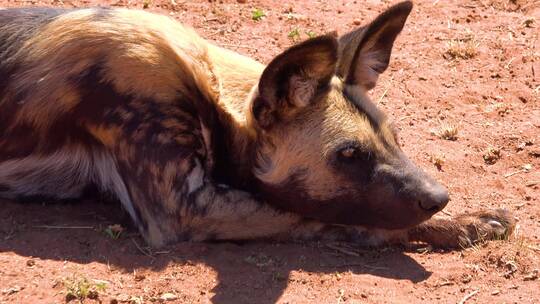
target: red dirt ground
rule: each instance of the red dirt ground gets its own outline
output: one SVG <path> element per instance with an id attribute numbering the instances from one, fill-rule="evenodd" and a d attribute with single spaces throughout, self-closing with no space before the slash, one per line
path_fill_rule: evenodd
<path id="1" fill-rule="evenodd" d="M 489 208 L 503 207 L 513 211 L 520 223 L 517 236 L 509 241 L 501 241 L 458 252 L 437 252 L 398 248 L 363 250 L 325 244 L 282 244 L 260 243 L 179 244 L 159 252 L 149 251 L 135 232 L 123 232 L 117 240 L 103 232 L 109 224 L 126 224 L 119 207 L 99 202 L 60 204 L 41 202 L 22 204 L 3 202 L 0 211 L 0 303 L 63 303 L 70 288 L 88 297 L 85 302 L 126 303 L 170 302 L 189 303 L 457 303 L 465 299 L 467 303 L 540 303 L 538 272 L 540 268 L 540 102 L 540 2 L 536 0 L 419 0 L 403 32 L 396 43 L 390 68 L 371 95 L 398 125 L 404 149 L 419 164 L 449 187 L 452 199 L 446 210 L 447 215 Z M 1 0 L 4 7 L 27 6 L 50 6 L 77 7 L 101 5 L 142 8 L 167 14 L 196 28 L 202 36 L 218 44 L 266 62 L 295 40 L 308 38 L 306 32 L 322 33 L 334 30 L 343 33 L 371 19 L 394 1 L 298 1 L 288 4 L 266 0 L 210 1 L 79 1 Z M 457 127 L 457 141 L 439 138 L 440 129 Z M 455 46 L 460 39 L 473 56 L 467 59 L 459 58 L 464 52 Z M 256 7 L 267 14 L 259 21 L 252 20 L 252 12 Z M 43 228 L 47 226 L 83 226 L 60 229 Z M 72 283 L 81 282 L 78 289 Z"/>

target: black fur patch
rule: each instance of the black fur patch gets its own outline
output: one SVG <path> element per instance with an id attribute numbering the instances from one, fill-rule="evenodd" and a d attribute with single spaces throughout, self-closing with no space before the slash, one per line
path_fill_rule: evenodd
<path id="1" fill-rule="evenodd" d="M 362 206 L 362 202 L 366 199 L 355 195 L 350 195 L 347 197 L 337 197 L 333 199 L 324 201 L 317 200 L 309 196 L 305 189 L 303 177 L 306 171 L 300 171 L 291 176 L 279 185 L 268 185 L 261 183 L 257 186 L 261 196 L 272 205 L 282 210 L 298 214 L 306 218 L 315 219 L 323 222 L 335 224 L 351 224 L 366 223 L 370 221 L 368 212 L 364 212 Z"/>
<path id="2" fill-rule="evenodd" d="M 378 130 L 383 122 L 385 121 L 386 117 L 382 111 L 378 109 L 376 105 L 366 97 L 356 96 L 352 90 L 345 88 L 343 91 L 344 96 L 348 99 L 348 101 L 355 105 L 358 110 L 366 115 L 372 126 L 376 130 Z"/>
<path id="3" fill-rule="evenodd" d="M 5 192 L 10 191 L 10 187 L 6 186 L 8 185 L 2 184 L 0 182 L 0 192 Z"/>
<path id="4" fill-rule="evenodd" d="M 8 134 L 5 130 L 12 126 L 18 107 L 13 98 L 7 98 L 7 89 L 11 76 L 24 66 L 24 59 L 17 54 L 27 40 L 37 33 L 39 29 L 67 10 L 63 9 L 37 8 L 23 8 L 19 9 L 10 9 L 0 10 L 0 124 L 0 140 L 4 139 L 9 142 L 16 143 L 16 147 L 3 146 L 0 150 L 0 161 L 5 159 L 28 156 L 36 147 L 36 142 L 32 140 L 32 127 L 22 124 L 13 126 L 12 131 Z"/>
<path id="5" fill-rule="evenodd" d="M 25 41 L 37 33 L 38 30 L 58 16 L 68 11 L 70 11 L 66 9 L 40 8 L 21 8 L 19 9 L 10 9 L 0 10 L 0 66 L 4 67 L 13 65 L 14 55 L 20 50 Z"/>

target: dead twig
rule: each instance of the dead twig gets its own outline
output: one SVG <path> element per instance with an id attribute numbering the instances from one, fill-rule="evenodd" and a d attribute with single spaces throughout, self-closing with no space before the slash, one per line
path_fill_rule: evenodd
<path id="1" fill-rule="evenodd" d="M 540 183 L 540 181 L 529 181 L 531 182 L 527 182 L 525 185 L 525 186 L 530 187 L 534 186 Z"/>
<path id="2" fill-rule="evenodd" d="M 463 297 L 463 299 L 458 303 L 460 304 L 464 304 L 467 300 L 471 298 L 479 292 L 479 290 L 476 290 L 472 292 Z"/>
<path id="3" fill-rule="evenodd" d="M 403 82 L 404 86 L 405 89 L 410 96 L 414 98 L 415 96 L 409 88 L 407 84 L 407 82 Z"/>
<path id="4" fill-rule="evenodd" d="M 61 226 L 43 225 L 39 225 L 37 226 L 33 226 L 33 228 L 52 229 L 94 229 L 94 227 L 92 226 Z"/>
<path id="5" fill-rule="evenodd" d="M 525 164 L 527 165 L 523 165 L 522 169 L 518 171 L 512 172 L 504 175 L 505 178 L 521 173 L 526 173 L 533 169 L 531 164 Z"/>
<path id="6" fill-rule="evenodd" d="M 533 1 L 535 2 L 522 6 L 521 9 L 523 11 L 525 11 L 534 6 L 540 4 L 540 1 Z"/>
<path id="7" fill-rule="evenodd" d="M 516 58 L 517 57 L 512 57 L 505 66 L 506 69 L 509 69 L 511 64 L 512 64 L 512 63 Z"/>
<path id="8" fill-rule="evenodd" d="M 441 282 L 437 284 L 437 287 L 450 286 L 455 284 L 454 282 L 450 281 L 446 280 L 448 281 Z"/>
<path id="9" fill-rule="evenodd" d="M 512 176 L 518 174 L 526 172 L 525 170 L 518 170 L 520 171 L 516 171 L 508 173 L 504 175 L 504 178 L 507 178 Z"/>
<path id="10" fill-rule="evenodd" d="M 327 247 L 331 249 L 335 250 L 341 253 L 352 256 L 358 257 L 361 256 L 357 253 L 353 251 L 333 244 L 326 244 Z"/>
<path id="11" fill-rule="evenodd" d="M 390 79 L 388 84 L 385 90 L 378 100 L 377 103 L 377 105 L 379 105 L 387 94 L 392 84 L 393 79 L 393 75 Z"/>
<path id="12" fill-rule="evenodd" d="M 246 45 L 233 44 L 219 43 L 220 46 L 229 47 L 243 48 L 250 49 L 255 49 L 253 50 L 259 49 L 258 47 L 254 47 Z"/>
<path id="13" fill-rule="evenodd" d="M 474 5 L 464 4 L 462 5 L 457 5 L 460 7 L 472 9 L 474 9 L 478 8 L 478 7 Z"/>
<path id="14" fill-rule="evenodd" d="M 154 256 L 146 250 L 141 247 L 140 246 L 133 238 L 131 239 L 134 244 L 139 251 L 145 255 L 151 258 L 154 258 Z"/>
<path id="15" fill-rule="evenodd" d="M 534 250 L 540 252 L 540 247 L 535 246 L 531 245 L 527 245 L 527 249 L 528 248 L 532 250 Z"/>
<path id="16" fill-rule="evenodd" d="M 332 265 L 327 265 L 321 266 L 319 267 L 326 268 L 333 268 L 352 267 L 361 267 L 368 268 L 374 270 L 387 270 L 390 268 L 377 266 L 372 266 L 367 264 L 361 263 L 344 263 L 346 264 Z"/>
<path id="17" fill-rule="evenodd" d="M 452 213 L 449 212 L 443 209 L 442 211 L 441 209 L 441 213 L 442 213 L 449 216 L 453 216 Z"/>

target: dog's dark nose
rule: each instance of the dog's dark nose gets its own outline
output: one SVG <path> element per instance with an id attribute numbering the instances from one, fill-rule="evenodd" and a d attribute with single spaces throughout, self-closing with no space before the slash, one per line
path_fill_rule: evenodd
<path id="1" fill-rule="evenodd" d="M 447 204 L 449 200 L 449 195 L 447 189 L 438 183 L 434 184 L 426 185 L 424 190 L 419 199 L 419 204 L 420 208 L 426 211 L 432 212 L 434 213 L 439 211 L 443 209 Z"/>

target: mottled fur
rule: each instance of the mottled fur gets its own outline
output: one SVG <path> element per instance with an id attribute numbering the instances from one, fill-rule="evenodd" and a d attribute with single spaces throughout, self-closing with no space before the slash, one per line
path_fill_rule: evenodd
<path id="1" fill-rule="evenodd" d="M 121 202 L 146 240 L 154 247 L 181 240 L 282 239 L 316 239 L 347 240 L 369 245 L 408 240 L 429 242 L 442 247 L 454 247 L 473 243 L 482 238 L 471 227 L 479 227 L 487 238 L 493 238 L 510 231 L 513 223 L 509 214 L 499 211 L 459 217 L 454 220 L 428 219 L 447 204 L 448 196 L 444 188 L 411 163 L 402 152 L 384 115 L 369 100 L 366 91 L 374 87 L 378 77 L 388 66 L 392 46 L 412 7 L 411 2 L 403 2 L 385 12 L 369 25 L 338 38 L 328 35 L 308 40 L 280 54 L 266 67 L 258 62 L 206 42 L 193 31 L 166 17 L 136 10 L 118 9 L 83 9 L 79 10 L 15 9 L 0 10 L 0 196 L 13 199 L 41 195 L 62 199 L 77 198 L 91 185 L 111 194 Z"/>

